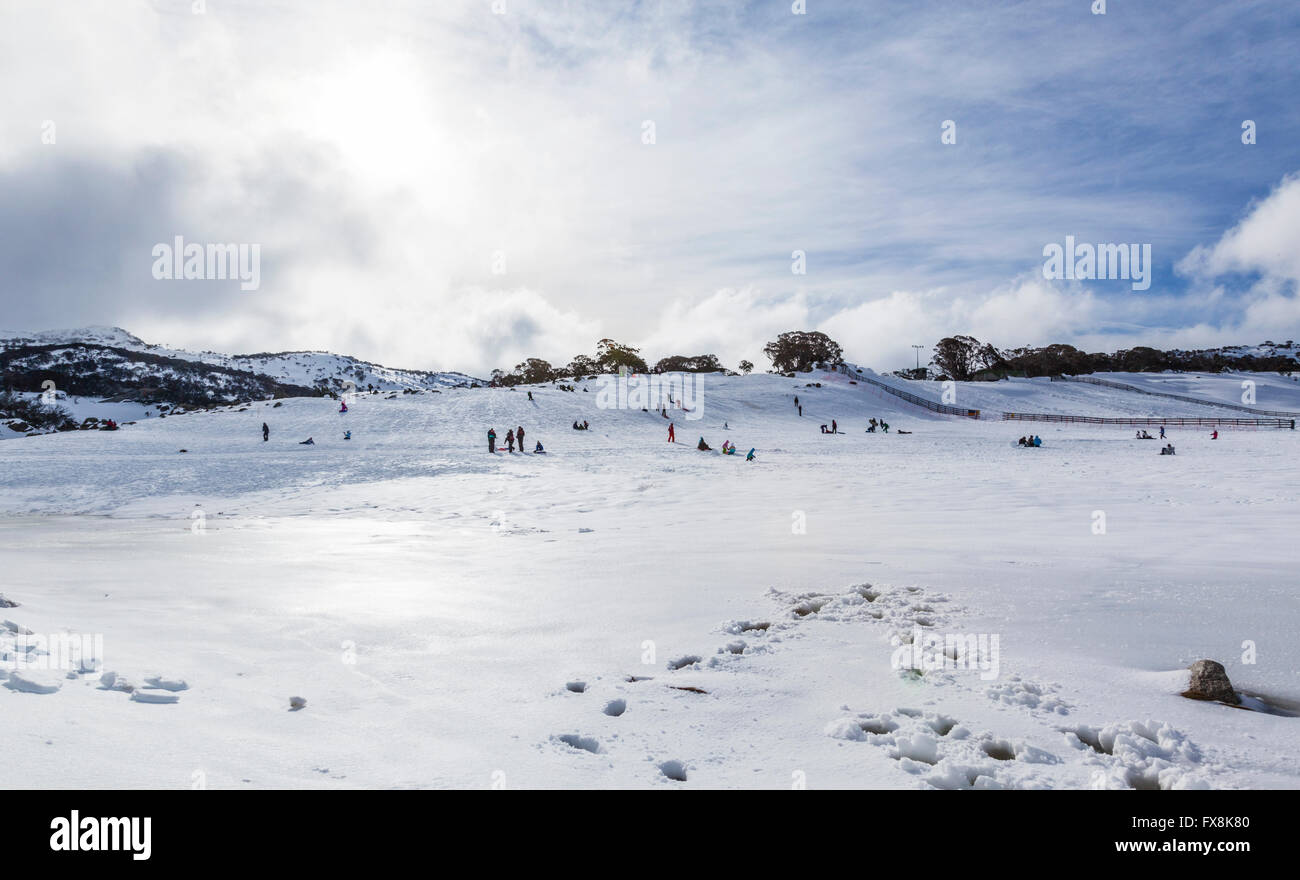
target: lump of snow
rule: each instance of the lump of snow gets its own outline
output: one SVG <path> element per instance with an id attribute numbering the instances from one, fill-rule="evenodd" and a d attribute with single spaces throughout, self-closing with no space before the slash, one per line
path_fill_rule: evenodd
<path id="1" fill-rule="evenodd" d="M 179 701 L 179 696 L 172 693 L 159 693 L 136 690 L 131 695 L 130 699 L 136 702 L 158 704 L 171 704 Z"/>
<path id="2" fill-rule="evenodd" d="M 35 694 L 52 694 L 59 690 L 62 682 L 54 681 L 45 681 L 32 677 L 26 673 L 11 672 L 8 676 L 5 686 L 11 690 L 19 692 Z"/>
<path id="3" fill-rule="evenodd" d="M 144 680 L 147 684 L 154 688 L 171 691 L 182 691 L 188 689 L 188 684 L 184 680 L 174 679 L 165 679 L 160 676 L 154 676 Z"/>
<path id="4" fill-rule="evenodd" d="M 105 671 L 100 678 L 101 688 L 109 690 L 116 690 L 129 693 L 135 690 L 134 685 L 125 678 L 112 671 Z"/>
<path id="5" fill-rule="evenodd" d="M 1015 759 L 1022 762 L 1040 764 L 1058 764 L 1062 761 L 1055 755 L 1043 749 L 1024 743 L 1017 742 L 1015 746 Z"/>
<path id="6" fill-rule="evenodd" d="M 0 608 L 9 608 L 18 607 L 20 603 L 9 599 L 2 593 L 0 593 Z"/>
<path id="7" fill-rule="evenodd" d="M 896 737 L 896 757 L 909 759 L 926 764 L 933 765 L 938 762 L 938 745 L 935 739 L 924 734 L 918 734 L 912 737 Z"/>
<path id="8" fill-rule="evenodd" d="M 307 702 L 302 696 L 290 696 L 290 711 L 298 711 L 305 707 Z"/>
<path id="9" fill-rule="evenodd" d="M 584 693 L 587 688 L 587 683 L 584 681 L 568 681 L 565 686 L 568 691 L 575 693 Z"/>
<path id="10" fill-rule="evenodd" d="M 825 734 L 833 738 L 854 741 L 862 741 L 866 739 L 866 734 L 858 720 L 853 718 L 841 718 L 827 724 L 825 728 Z"/>
<path id="11" fill-rule="evenodd" d="M 620 698 L 611 700 L 605 705 L 603 711 L 607 716 L 616 717 L 621 716 L 626 710 L 626 700 Z"/>
<path id="12" fill-rule="evenodd" d="M 764 621 L 754 621 L 744 620 L 742 621 L 732 621 L 723 625 L 722 631 L 729 634 L 738 635 L 748 632 L 765 633 L 771 626 L 770 622 Z"/>
<path id="13" fill-rule="evenodd" d="M 668 670 L 678 670 L 701 662 L 702 658 L 698 655 L 685 655 L 668 661 L 667 666 Z"/>

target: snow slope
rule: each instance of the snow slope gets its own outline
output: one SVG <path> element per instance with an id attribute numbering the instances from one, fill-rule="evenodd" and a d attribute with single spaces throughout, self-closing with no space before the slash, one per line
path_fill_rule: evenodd
<path id="1" fill-rule="evenodd" d="M 1239 406 L 1250 406 L 1258 409 L 1300 412 L 1300 377 L 1286 377 L 1275 374 L 1250 372 L 1246 373 L 1197 374 L 1191 373 L 1098 373 L 1096 377 L 1123 383 L 1149 391 L 1192 396 Z M 1242 383 L 1252 383 L 1255 401 L 1249 404 L 1243 397 L 1249 388 Z"/>
<path id="2" fill-rule="evenodd" d="M 308 351 L 231 355 L 209 351 L 193 352 L 147 343 L 122 328 L 96 326 L 83 328 L 34 332 L 0 331 L 0 350 L 25 345 L 59 345 L 67 343 L 88 343 L 144 352 L 265 375 L 282 383 L 310 388 L 323 382 L 333 389 L 343 387 L 349 381 L 362 390 L 371 385 L 378 390 L 429 389 L 485 383 L 462 373 L 395 369 L 346 356 L 326 352 Z"/>
<path id="3" fill-rule="evenodd" d="M 1156 417 L 1249 418 L 1250 414 L 1217 406 L 1219 402 L 1240 404 L 1243 379 L 1256 382 L 1257 408 L 1300 411 L 1300 385 L 1290 379 L 1267 373 L 1214 374 L 1195 377 L 1189 374 L 1095 373 L 1087 377 L 1124 383 L 1149 390 L 1203 397 L 1203 403 L 1161 398 L 1082 382 L 1052 381 L 1048 376 L 1026 379 L 1014 378 L 993 382 L 955 382 L 955 405 L 980 409 L 984 418 L 999 418 L 1001 411 L 1109 417 Z M 940 402 L 943 398 L 946 383 L 939 381 L 916 381 L 883 376 L 878 378 L 898 388 Z"/>
<path id="4" fill-rule="evenodd" d="M 331 399 L 298 399 L 143 421 L 115 433 L 77 432 L 0 444 L 0 550 L 6 563 L 0 592 L 19 603 L 0 617 L 35 633 L 102 634 L 104 661 L 94 674 L 11 670 L 0 684 L 0 787 L 766 787 L 1300 787 L 1298 718 L 1182 699 L 1187 664 L 1204 656 L 1222 661 L 1237 687 L 1283 708 L 1300 704 L 1299 611 L 1292 587 L 1294 513 L 1300 492 L 1300 438 L 1292 431 L 1170 433 L 1179 455 L 1165 458 L 1125 429 L 1040 425 L 1044 449 L 1017 449 L 1019 426 L 934 416 L 837 374 L 802 376 L 706 377 L 698 421 L 674 411 L 679 443 L 668 445 L 659 413 L 600 409 L 593 391 L 474 389 L 351 398 L 345 415 Z M 985 670 L 895 668 L 914 633 L 998 636 L 997 665 Z M 1033 381 L 957 389 L 959 397 L 1013 389 L 1021 410 L 1103 413 L 1083 405 L 1143 406 L 1106 389 Z M 486 453 L 485 431 L 522 424 L 547 455 Z M 741 448 L 734 458 L 693 449 L 700 434 L 716 449 L 728 437 Z M 873 415 L 891 423 L 889 435 L 862 431 Z M 834 417 L 845 434 L 818 433 Z"/>

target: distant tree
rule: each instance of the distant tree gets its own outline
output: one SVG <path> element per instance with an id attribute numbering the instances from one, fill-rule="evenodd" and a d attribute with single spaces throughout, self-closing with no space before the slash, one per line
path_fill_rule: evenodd
<path id="1" fill-rule="evenodd" d="M 577 378 L 587 375 L 598 373 L 600 368 L 594 359 L 586 355 L 581 354 L 574 357 L 572 361 L 561 371 L 562 375 Z"/>
<path id="2" fill-rule="evenodd" d="M 814 364 L 821 363 L 837 365 L 843 362 L 841 347 L 827 335 L 818 331 L 790 331 L 779 335 L 777 339 L 764 345 L 764 353 L 772 362 L 775 372 L 805 372 L 811 370 Z"/>
<path id="3" fill-rule="evenodd" d="M 556 376 L 556 372 L 549 362 L 536 358 L 529 358 L 517 365 L 514 370 L 514 375 L 518 377 L 518 382 L 522 384 L 537 384 L 551 381 Z"/>
<path id="4" fill-rule="evenodd" d="M 1040 348 L 1026 348 L 1005 352 L 1007 366 L 1012 370 L 1023 373 L 1028 376 L 1060 375 L 1064 374 L 1077 375 L 1091 372 L 1096 357 L 1106 357 L 1089 355 L 1072 346 L 1064 344 L 1055 344 Z"/>
<path id="5" fill-rule="evenodd" d="M 640 357 L 639 349 L 618 343 L 606 337 L 598 342 L 597 349 L 596 363 L 599 371 L 606 372 L 617 372 L 624 367 L 630 372 L 643 373 L 648 371 L 648 367 L 645 361 Z"/>
<path id="6" fill-rule="evenodd" d="M 72 430 L 76 425 L 67 411 L 56 405 L 43 403 L 39 397 L 33 400 L 5 391 L 0 393 L 0 419 L 15 419 L 31 428 L 61 430 Z"/>
<path id="7" fill-rule="evenodd" d="M 740 373 L 748 375 L 754 368 L 753 363 L 748 360 L 741 360 L 738 365 Z"/>
<path id="8" fill-rule="evenodd" d="M 676 355 L 661 359 L 655 366 L 655 372 L 691 372 L 695 373 L 710 372 L 723 372 L 725 369 L 715 355 L 707 354 L 692 357 Z"/>
<path id="9" fill-rule="evenodd" d="M 1164 352 L 1146 346 L 1139 346 L 1131 349 L 1117 351 L 1113 357 L 1116 364 L 1116 369 L 1129 372 L 1150 372 L 1161 371 L 1169 366 L 1169 362 Z M 1210 368 L 1222 368 L 1219 364 Z"/>
<path id="10" fill-rule="evenodd" d="M 985 344 L 970 336 L 961 335 L 942 339 L 935 347 L 932 362 L 943 377 L 959 381 L 969 380 L 978 372 L 1004 363 L 1002 356 L 991 344 Z"/>

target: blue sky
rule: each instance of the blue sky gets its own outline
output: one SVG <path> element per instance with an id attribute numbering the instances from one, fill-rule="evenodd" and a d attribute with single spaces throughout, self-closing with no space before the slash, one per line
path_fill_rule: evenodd
<path id="1" fill-rule="evenodd" d="M 1067 341 L 1095 351 L 1139 344 L 1194 347 L 1300 337 L 1300 182 L 1300 81 L 1300 6 L 1291 2 L 1107 2 L 1104 16 L 1090 2 L 808 2 L 802 16 L 788 2 L 698 3 L 522 2 L 387 3 L 207 1 L 202 15 L 186 2 L 81 3 L 15 0 L 0 15 L 0 239 L 0 323 L 13 330 L 116 323 L 154 342 L 227 350 L 329 348 L 398 365 L 485 371 L 535 355 L 562 362 L 608 335 L 643 347 L 650 357 L 708 352 L 762 363 L 761 344 L 785 329 L 826 329 L 853 360 L 885 370 L 912 363 L 911 345 L 966 332 L 1004 347 Z M 149 274 L 152 246 L 181 234 L 191 241 L 260 243 L 263 286 L 249 293 L 226 281 L 155 281 Z M 1044 280 L 1042 249 L 1069 236 L 1096 243 L 1150 243 L 1154 262 L 1151 290 L 1136 293 L 1127 282 Z M 793 251 L 805 251 L 807 274 L 791 274 Z M 945 119 L 956 123 L 956 144 L 940 142 Z M 1242 144 L 1242 124 L 1255 122 L 1258 143 Z"/>

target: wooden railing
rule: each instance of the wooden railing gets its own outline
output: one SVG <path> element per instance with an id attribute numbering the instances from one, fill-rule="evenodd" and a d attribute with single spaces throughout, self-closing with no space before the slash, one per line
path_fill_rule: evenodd
<path id="1" fill-rule="evenodd" d="M 1098 417 L 1052 414 L 1035 414 L 1002 412 L 1002 420 L 1115 425 L 1162 426 L 1243 427 L 1295 428 L 1295 420 L 1286 418 L 1227 418 L 1183 417 L 1158 418 L 1142 417 Z"/>
<path id="2" fill-rule="evenodd" d="M 936 402 L 899 389 L 861 373 L 852 372 L 847 364 L 838 364 L 832 368 L 856 381 L 865 382 L 907 402 L 930 411 L 938 413 L 976 419 L 980 418 L 980 410 L 963 408 Z"/>

